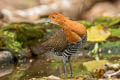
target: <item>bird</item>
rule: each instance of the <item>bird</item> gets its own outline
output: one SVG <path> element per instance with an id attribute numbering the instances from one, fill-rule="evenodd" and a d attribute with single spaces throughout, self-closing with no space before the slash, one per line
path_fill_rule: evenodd
<path id="1" fill-rule="evenodd" d="M 63 62 L 66 78 L 67 78 L 68 71 L 67 70 L 66 63 L 68 60 L 68 63 L 70 71 L 70 77 L 72 78 L 73 71 L 72 73 L 71 58 L 72 54 L 75 54 L 82 46 L 87 40 L 87 31 L 86 27 L 82 24 L 78 22 L 74 21 L 73 21 L 69 19 L 63 15 L 59 13 L 55 12 L 57 13 L 51 13 L 45 21 L 46 22 L 54 23 L 59 25 L 63 28 L 61 29 L 54 34 L 51 38 L 44 42 L 39 45 L 38 42 L 35 46 L 37 47 L 33 47 L 31 48 L 35 53 L 36 54 L 44 53 L 50 50 L 54 50 L 55 54 L 58 56 L 62 56 L 63 58 Z"/>

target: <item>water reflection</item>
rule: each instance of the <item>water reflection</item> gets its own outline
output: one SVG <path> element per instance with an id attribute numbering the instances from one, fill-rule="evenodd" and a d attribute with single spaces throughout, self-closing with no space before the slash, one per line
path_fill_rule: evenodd
<path id="1" fill-rule="evenodd" d="M 49 58 L 44 55 L 41 56 L 39 56 L 36 58 L 27 60 L 27 62 L 18 64 L 16 65 L 11 64 L 13 63 L 9 64 L 11 63 L 7 64 L 4 64 L 4 68 L 1 64 L 0 72 L 0 76 L 1 76 L 0 80 L 27 80 L 31 78 L 38 78 L 51 75 L 51 74 L 56 75 L 61 75 L 59 74 L 63 73 L 63 71 L 62 67 L 50 67 L 52 66 L 51 64 L 52 60 L 50 59 L 46 59 Z M 60 62 L 57 63 L 60 64 Z"/>

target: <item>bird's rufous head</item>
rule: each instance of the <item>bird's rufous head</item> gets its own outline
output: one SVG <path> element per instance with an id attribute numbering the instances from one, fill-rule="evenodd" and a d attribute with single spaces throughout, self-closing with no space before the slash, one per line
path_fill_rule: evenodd
<path id="1" fill-rule="evenodd" d="M 48 22 L 51 22 L 59 24 L 63 24 L 67 21 L 65 20 L 69 20 L 61 14 L 59 13 L 53 13 L 51 14 L 50 14 L 48 18 Z"/>

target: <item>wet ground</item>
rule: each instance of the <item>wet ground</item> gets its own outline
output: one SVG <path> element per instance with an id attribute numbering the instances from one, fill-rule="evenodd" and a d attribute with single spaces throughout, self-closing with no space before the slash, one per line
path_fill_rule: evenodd
<path id="1" fill-rule="evenodd" d="M 61 77 L 63 77 L 64 71 L 63 65 L 60 57 L 59 60 L 57 57 L 56 60 L 52 59 L 51 60 L 49 55 L 49 58 L 44 55 L 42 55 L 33 59 L 27 60 L 26 62 L 22 62 L 19 64 L 11 64 L 7 65 L 1 69 L 0 74 L 0 76 L 4 76 L 0 78 L 0 80 L 28 80 L 32 78 L 41 78 L 47 76 L 53 75 Z M 74 77 L 75 77 L 81 74 L 85 74 L 85 75 L 89 73 L 85 67 L 84 65 L 83 67 L 83 63 L 94 60 L 94 58 L 93 57 L 85 56 L 80 57 L 80 56 L 76 58 L 77 57 L 73 56 L 72 61 L 72 65 L 74 73 Z M 113 54 L 113 56 L 112 54 L 110 58 L 110 55 L 104 55 L 101 59 L 101 60 L 105 59 L 109 59 L 107 60 L 113 63 L 119 63 L 120 65 L 120 55 L 118 54 Z"/>
<path id="2" fill-rule="evenodd" d="M 0 70 L 0 76 L 4 76 L 0 78 L 0 80 L 27 80 L 31 78 L 35 78 L 33 77 L 37 78 L 37 77 L 39 78 L 44 76 L 48 76 L 52 74 L 58 76 L 62 73 L 63 73 L 63 69 L 58 68 L 56 64 L 58 64 L 62 65 L 62 63 L 60 61 L 56 62 L 55 61 L 55 60 L 46 59 L 45 55 L 40 55 L 42 56 L 37 57 L 34 59 L 27 60 L 26 62 L 21 62 L 18 64 L 14 63 L 16 64 L 12 63 L 8 65 L 4 65 L 6 66 L 4 67 Z"/>

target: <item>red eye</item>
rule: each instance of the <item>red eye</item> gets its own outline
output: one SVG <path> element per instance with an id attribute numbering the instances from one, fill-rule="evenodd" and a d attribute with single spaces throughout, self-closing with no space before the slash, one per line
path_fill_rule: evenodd
<path id="1" fill-rule="evenodd" d="M 51 17 L 54 19 L 57 17 L 53 16 Z"/>

